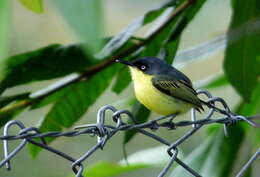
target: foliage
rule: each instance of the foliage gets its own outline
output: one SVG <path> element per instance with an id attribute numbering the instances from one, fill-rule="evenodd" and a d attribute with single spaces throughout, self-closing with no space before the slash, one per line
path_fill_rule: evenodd
<path id="1" fill-rule="evenodd" d="M 91 167 L 87 168 L 83 174 L 83 176 L 100 177 L 112 177 L 122 175 L 126 173 L 128 173 L 132 171 L 136 171 L 140 169 L 148 168 L 149 167 L 148 165 L 140 164 L 130 165 L 130 166 L 115 164 L 109 162 L 103 161 L 97 163 Z M 105 169 L 107 170 L 104 170 Z"/>
<path id="2" fill-rule="evenodd" d="M 70 26 L 75 32 L 75 33 L 82 42 L 84 42 L 83 44 L 86 54 L 90 56 L 93 56 L 93 54 L 100 50 L 102 44 L 102 40 L 101 39 L 103 27 L 102 12 L 101 1 L 99 0 L 87 0 L 89 1 L 84 0 L 70 1 L 58 0 L 53 1 L 53 2 L 64 17 L 64 18 Z M 81 19 L 83 20 L 79 20 L 79 16 Z"/>
<path id="3" fill-rule="evenodd" d="M 257 27 L 252 27 L 252 20 L 260 16 L 260 1 L 256 0 L 253 0 L 246 2 L 242 0 L 234 0 L 233 7 L 234 12 L 233 15 L 229 30 L 230 33 L 228 42 L 228 46 L 226 50 L 226 56 L 225 60 L 224 65 L 225 72 L 227 77 L 231 83 L 241 96 L 248 102 L 250 102 L 253 93 L 256 88 L 256 86 L 260 84 L 259 78 L 260 72 L 260 45 L 259 40 L 260 32 Z"/>
<path id="4" fill-rule="evenodd" d="M 101 38 L 104 32 L 102 1 L 98 0 L 80 0 L 76 1 L 64 0 L 56 0 L 52 2 L 77 37 L 81 42 L 69 45 L 53 44 L 31 51 L 8 57 L 5 56 L 7 46 L 7 31 L 9 23 L 8 14 L 10 9 L 6 0 L 1 0 L 0 5 L 0 65 L 0 122 L 1 126 L 9 120 L 13 119 L 20 113 L 25 110 L 37 109 L 46 105 L 53 104 L 43 117 L 39 125 L 41 131 L 61 131 L 77 122 L 88 109 L 102 94 L 107 88 L 111 88 L 112 79 L 116 77 L 112 90 L 119 95 L 131 83 L 130 74 L 121 66 L 114 64 L 114 60 L 120 58 L 130 60 L 142 56 L 159 56 L 168 63 L 172 65 L 183 32 L 200 11 L 207 0 L 172 0 L 156 9 L 149 11 L 135 21 L 117 35 L 113 36 L 107 41 Z M 250 115 L 259 113 L 260 97 L 259 79 L 260 75 L 260 47 L 259 38 L 260 34 L 258 28 L 251 28 L 254 21 L 260 14 L 260 0 L 245 1 L 241 0 L 232 0 L 233 14 L 229 30 L 227 47 L 225 52 L 224 67 L 224 74 L 217 78 L 199 86 L 206 89 L 218 88 L 224 85 L 231 85 L 242 97 L 237 113 L 244 115 Z M 186 162 L 206 176 L 225 176 L 234 165 L 240 147 L 247 134 L 255 133 L 257 138 L 260 134 L 243 125 L 231 127 L 229 138 L 225 138 L 220 130 L 209 134 L 207 140 L 187 157 Z M 77 73 L 73 79 L 58 83 L 47 92 L 39 96 L 35 96 L 32 91 L 6 96 L 4 92 L 14 87 L 47 80 L 60 78 Z M 104 175 L 98 172 L 97 176 L 109 176 L 138 169 L 140 167 L 123 167 L 102 162 L 92 169 L 93 176 L 102 168 L 109 168 Z M 137 122 L 145 122 L 149 117 L 150 111 L 136 101 L 132 109 Z M 25 7 L 36 13 L 43 13 L 43 0 L 19 0 Z M 157 25 L 151 27 L 153 32 L 143 39 L 135 38 L 135 32 L 146 25 L 156 23 Z M 135 135 L 135 131 L 130 131 L 125 134 L 124 144 L 128 143 Z M 174 176 L 183 176 L 183 172 L 177 167 L 173 172 Z M 31 146 L 32 155 L 36 156 L 40 149 Z M 259 144 L 259 138 L 251 140 L 255 144 Z M 214 164 L 221 164 L 218 169 L 214 169 Z M 167 15 L 167 18 L 159 18 L 163 15 Z M 48 143 L 54 140 L 49 138 Z M 223 152 L 222 156 L 218 155 Z"/>
<path id="5" fill-rule="evenodd" d="M 225 137 L 222 129 L 219 129 L 212 134 L 196 149 L 190 154 L 185 158 L 184 162 L 193 168 L 197 172 L 203 176 L 222 177 L 228 176 L 232 170 L 233 165 L 244 137 L 244 133 L 241 127 L 235 126 L 229 127 L 229 137 Z M 188 172 L 181 167 L 178 166 L 176 169 L 174 169 L 171 175 L 175 177 L 188 176 Z"/>
<path id="6" fill-rule="evenodd" d="M 20 3 L 24 5 L 24 6 L 30 10 L 35 13 L 43 13 L 44 9 L 43 8 L 43 4 L 42 0 L 19 0 Z"/>

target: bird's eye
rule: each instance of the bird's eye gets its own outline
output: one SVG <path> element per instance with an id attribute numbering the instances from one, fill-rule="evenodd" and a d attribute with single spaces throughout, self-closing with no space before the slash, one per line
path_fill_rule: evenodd
<path id="1" fill-rule="evenodd" d="M 146 71 L 146 66 L 144 65 L 142 65 L 141 64 L 140 69 L 144 71 L 145 69 Z"/>

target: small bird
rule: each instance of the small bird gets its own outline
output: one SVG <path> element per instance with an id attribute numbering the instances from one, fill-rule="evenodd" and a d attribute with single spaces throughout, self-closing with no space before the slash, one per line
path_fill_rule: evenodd
<path id="1" fill-rule="evenodd" d="M 169 116 L 168 115 L 183 113 L 187 111 L 192 108 L 194 108 L 200 112 L 203 110 L 202 103 L 203 105 L 203 101 L 198 98 L 197 93 L 194 89 L 191 82 L 189 78 L 172 66 L 160 59 L 155 57 L 144 57 L 132 61 L 116 60 L 116 62 L 119 62 L 129 66 L 132 78 L 134 85 L 134 89 L 136 97 L 144 106 L 153 111 L 161 115 Z"/>

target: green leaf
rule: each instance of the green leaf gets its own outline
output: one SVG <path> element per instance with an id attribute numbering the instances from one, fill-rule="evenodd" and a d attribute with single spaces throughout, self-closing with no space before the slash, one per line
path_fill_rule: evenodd
<path id="1" fill-rule="evenodd" d="M 153 147 L 144 149 L 142 149 L 127 156 L 127 162 L 130 164 L 145 164 L 153 166 L 162 166 L 166 165 L 169 160 L 170 160 L 170 156 L 166 153 L 168 148 L 168 147 L 164 145 L 160 145 L 160 146 Z M 123 159 L 118 162 L 121 164 L 126 164 L 126 163 L 125 159 Z M 179 150 L 178 157 L 179 157 L 183 154 L 182 151 Z"/>
<path id="2" fill-rule="evenodd" d="M 222 129 L 219 129 L 212 134 L 199 146 L 189 155 L 184 159 L 184 162 L 198 173 L 203 176 L 218 177 L 225 177 L 229 175 L 235 163 L 236 158 L 238 154 L 239 148 L 244 140 L 245 134 L 243 130 L 240 126 L 229 126 L 229 137 L 225 137 Z M 180 166 L 177 166 L 177 168 L 173 170 L 171 176 L 178 177 L 189 176 L 188 172 Z"/>
<path id="3" fill-rule="evenodd" d="M 55 102 L 61 98 L 70 90 L 70 86 L 68 86 L 51 94 L 46 97 L 44 97 L 40 99 L 36 99 L 35 98 L 34 103 L 31 107 L 31 109 L 37 109 L 47 105 Z"/>
<path id="4" fill-rule="evenodd" d="M 200 171 L 200 174 L 203 176 L 220 177 L 224 177 L 229 176 L 233 168 L 236 161 L 236 158 L 245 136 L 244 137 L 245 133 L 241 127 L 237 126 L 233 125 L 235 126 L 229 126 L 229 136 L 225 137 L 223 130 L 221 129 L 211 138 L 214 138 L 214 141 L 205 161 L 204 162 L 203 167 Z"/>
<path id="5" fill-rule="evenodd" d="M 134 96 L 130 96 L 125 98 L 124 98 L 110 104 L 110 105 L 115 107 L 119 110 L 120 109 L 128 109 L 126 108 L 131 107 L 136 103 L 136 98 Z"/>
<path id="6" fill-rule="evenodd" d="M 152 22 L 158 18 L 168 7 L 173 7 L 177 4 L 173 1 L 171 1 L 160 7 L 160 8 L 149 11 L 142 16 L 141 16 L 132 23 L 126 27 L 123 31 L 116 35 L 109 41 L 98 55 L 99 58 L 105 58 L 105 57 L 113 55 L 115 51 L 116 51 L 120 48 L 126 43 L 127 43 L 132 36 L 137 30 L 146 25 Z"/>
<path id="7" fill-rule="evenodd" d="M 211 76 L 211 78 L 199 81 L 193 85 L 195 85 L 195 88 L 199 88 L 212 89 L 224 86 L 228 84 L 229 84 L 229 83 L 226 77 L 224 76 L 226 75 L 217 75 L 219 76 L 215 76 L 212 78 Z"/>
<path id="8" fill-rule="evenodd" d="M 258 86 L 255 90 L 253 94 L 252 99 L 250 104 L 245 102 L 246 101 L 241 101 L 241 102 L 236 109 L 236 112 L 241 115 L 246 116 L 250 116 L 258 114 L 259 116 L 260 112 L 260 86 Z M 245 123 L 241 123 L 241 125 L 245 130 L 247 133 L 249 140 L 251 140 L 252 144 L 253 144 L 253 148 L 258 148 L 260 144 L 260 134 L 259 130 L 255 127 L 252 127 L 252 126 Z"/>
<path id="9" fill-rule="evenodd" d="M 128 72 L 128 68 L 125 67 L 119 71 L 117 75 L 115 83 L 112 88 L 112 91 L 118 94 L 120 93 L 130 84 L 131 80 L 131 76 L 129 70 Z"/>
<path id="10" fill-rule="evenodd" d="M 233 7 L 233 15 L 230 27 L 229 26 L 228 44 L 225 57 L 224 64 L 224 68 L 226 75 L 228 79 L 241 96 L 248 102 L 251 100 L 252 95 L 253 91 L 259 83 L 260 72 L 259 67 L 260 69 L 260 31 L 253 28 L 251 21 L 252 20 L 259 17 L 260 13 L 260 1 L 258 0 L 242 1 L 244 0 L 236 0 Z"/>
<path id="11" fill-rule="evenodd" d="M 178 26 L 180 17 L 179 16 L 178 21 L 175 20 L 168 24 L 169 25 L 162 30 L 161 30 L 159 34 L 157 35 L 147 44 L 146 45 L 144 49 L 141 53 L 141 57 L 150 56 L 158 56 L 163 48 L 164 44 L 165 46 L 167 42 L 172 34 Z M 173 53 L 177 51 L 172 51 Z M 183 19 L 183 15 L 181 18 Z M 176 46 L 175 49 L 177 49 Z"/>
<path id="12" fill-rule="evenodd" d="M 190 167 L 197 172 L 202 168 L 203 164 L 206 159 L 211 147 L 212 147 L 212 142 L 213 144 L 214 140 L 212 137 L 207 137 L 200 145 L 185 158 L 184 157 L 184 162 Z M 170 175 L 170 177 L 178 177 L 189 176 L 190 174 L 180 166 L 177 166 L 172 172 Z"/>
<path id="13" fill-rule="evenodd" d="M 181 34 L 184 29 L 186 26 L 188 22 L 187 18 L 185 17 L 180 17 L 179 21 L 177 22 L 176 27 L 172 33 L 170 35 L 166 42 L 166 43 L 164 47 L 165 53 L 165 60 L 167 63 L 172 64 L 173 61 L 175 56 L 176 55 L 180 40 Z"/>
<path id="14" fill-rule="evenodd" d="M 207 84 L 203 86 L 204 88 L 208 89 L 217 88 L 228 84 L 229 83 L 227 79 L 224 75 L 221 75 L 217 77 L 212 80 Z"/>
<path id="15" fill-rule="evenodd" d="M 102 43 L 103 42 L 101 39 L 103 31 L 104 26 L 102 16 L 103 18 L 102 7 L 102 1 L 100 0 L 78 0 L 74 1 L 68 0 L 55 0 L 53 2 L 59 10 L 64 17 L 64 18 L 73 30 L 81 42 L 84 42 L 84 47 L 86 54 L 92 55 L 99 51 L 101 49 Z"/>
<path id="16" fill-rule="evenodd" d="M 89 80 L 78 82 L 70 85 L 63 91 L 63 95 L 57 100 L 51 109 L 43 119 L 41 122 L 39 129 L 43 132 L 52 131 L 60 131 L 66 128 L 71 127 L 74 123 L 78 121 L 91 105 L 94 104 L 97 99 L 105 90 L 109 85 L 118 69 L 117 65 L 113 65 L 92 76 Z M 35 157 L 41 149 L 34 146 L 30 147 L 31 154 Z M 53 140 L 52 138 L 49 138 L 48 141 L 49 142 Z"/>
<path id="17" fill-rule="evenodd" d="M 112 91 L 117 94 L 119 94 L 130 84 L 131 80 L 130 72 L 129 71 L 127 67 L 123 66 L 122 67 L 118 73 L 116 77 L 116 80 L 112 88 Z M 130 47 L 134 43 L 130 40 L 129 40 L 122 46 L 118 49 L 117 48 L 116 53 L 120 53 L 123 49 L 126 49 Z M 131 55 L 124 58 L 124 60 L 130 60 L 136 57 L 137 57 L 140 52 L 141 51 L 137 52 L 136 52 L 134 56 Z"/>
<path id="18" fill-rule="evenodd" d="M 237 108 L 236 107 L 236 112 L 241 115 L 246 116 L 251 116 L 256 114 L 260 112 L 260 86 L 258 86 L 255 90 L 253 94 L 251 103 L 246 103 L 245 101 L 241 101 L 241 102 Z"/>
<path id="19" fill-rule="evenodd" d="M 150 111 L 140 103 L 137 100 L 133 107 L 132 113 L 135 119 L 136 119 L 136 123 L 143 123 L 148 120 L 150 113 Z M 134 136 L 137 132 L 134 130 L 130 130 L 125 132 L 124 137 L 123 143 L 125 144 L 129 142 Z"/>
<path id="20" fill-rule="evenodd" d="M 65 46 L 57 44 L 55 44 L 42 48 L 41 48 L 31 52 L 28 52 L 11 57 L 6 60 L 6 70 L 4 78 L 0 82 L 0 93 L 7 88 L 36 81 L 40 81 L 59 77 L 64 76 L 73 72 L 80 71 L 84 71 L 87 67 L 92 65 L 93 63 L 86 58 L 82 51 L 81 47 L 77 44 L 69 45 Z"/>
<path id="21" fill-rule="evenodd" d="M 115 164 L 110 162 L 103 161 L 98 163 L 97 163 L 92 166 L 88 168 L 83 172 L 83 176 L 98 177 L 109 177 L 120 176 L 127 173 L 139 170 L 140 169 L 149 168 L 149 165 L 141 164 L 132 164 L 128 166 L 124 165 Z"/>
<path id="22" fill-rule="evenodd" d="M 164 47 L 165 53 L 165 61 L 170 64 L 172 63 L 176 55 L 180 40 L 180 36 L 178 37 L 173 41 L 170 41 L 166 43 Z"/>
<path id="23" fill-rule="evenodd" d="M 193 5 L 186 9 L 185 10 L 181 16 L 179 17 L 179 21 L 176 20 L 176 24 L 177 23 L 174 29 L 168 38 L 167 44 L 165 46 L 166 54 L 165 59 L 168 63 L 172 63 L 177 51 L 181 35 L 184 30 L 187 26 L 193 19 L 199 11 L 200 9 L 206 1 L 207 0 L 197 0 Z"/>
<path id="24" fill-rule="evenodd" d="M 43 11 L 43 4 L 42 0 L 20 0 L 18 1 L 22 4 L 28 9 L 35 13 L 39 13 L 37 14 L 43 13 L 44 9 Z"/>
<path id="25" fill-rule="evenodd" d="M 184 10 L 184 11 L 180 16 L 170 23 L 164 29 L 160 31 L 160 33 L 153 38 L 153 40 L 148 43 L 143 51 L 141 55 L 144 56 L 157 56 L 163 47 L 166 46 L 166 51 L 170 51 L 170 49 L 172 53 L 167 52 L 166 57 L 166 61 L 171 62 L 173 61 L 173 58 L 169 58 L 172 56 L 175 56 L 178 46 L 179 39 L 183 31 L 188 24 L 192 21 L 196 14 L 202 6 L 204 4 L 205 0 L 198 0 L 194 5 Z"/>
<path id="26" fill-rule="evenodd" d="M 0 3 L 0 39 L 0 81 L 3 77 L 4 71 L 6 69 L 5 66 L 5 59 L 3 58 L 6 58 L 8 52 L 9 42 L 9 37 L 8 39 L 9 34 L 10 16 L 10 9 L 9 0 L 1 0 Z"/>

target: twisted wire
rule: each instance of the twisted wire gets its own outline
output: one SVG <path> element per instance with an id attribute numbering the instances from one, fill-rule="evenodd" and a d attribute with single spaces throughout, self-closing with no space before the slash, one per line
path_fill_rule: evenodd
<path id="1" fill-rule="evenodd" d="M 164 168 L 159 174 L 158 177 L 163 177 L 167 174 L 174 163 L 176 163 L 181 166 L 192 175 L 197 177 L 202 176 L 178 158 L 178 146 L 185 141 L 195 133 L 203 126 L 215 123 L 223 124 L 225 133 L 228 136 L 228 131 L 227 127 L 232 124 L 242 121 L 247 123 L 259 129 L 260 125 L 251 119 L 260 118 L 260 116 L 256 116 L 246 117 L 232 113 L 224 99 L 217 97 L 213 97 L 208 91 L 199 90 L 198 95 L 204 95 L 208 98 L 207 103 L 211 105 L 207 114 L 204 118 L 197 120 L 196 109 L 191 109 L 191 121 L 182 121 L 174 122 L 174 118 L 178 115 L 172 115 L 161 117 L 140 124 L 136 124 L 136 120 L 128 110 L 118 110 L 114 107 L 109 105 L 104 106 L 99 109 L 97 115 L 97 122 L 94 124 L 81 125 L 74 128 L 74 130 L 65 132 L 54 131 L 50 132 L 41 132 L 35 127 L 26 128 L 23 123 L 17 120 L 10 120 L 4 127 L 4 133 L 0 138 L 3 142 L 4 158 L 0 163 L 0 167 L 6 166 L 6 170 L 11 170 L 10 160 L 14 157 L 24 148 L 27 143 L 31 143 L 57 155 L 71 162 L 72 164 L 72 169 L 76 177 L 82 177 L 83 175 L 84 167 L 82 163 L 99 149 L 103 149 L 106 143 L 118 132 L 130 130 L 134 130 L 164 145 L 168 146 L 167 152 L 171 158 Z M 97 143 L 77 159 L 67 154 L 48 145 L 45 140 L 46 137 L 72 137 L 81 135 L 84 134 L 89 134 L 97 137 Z M 179 127 L 183 127 L 185 126 L 191 126 L 192 128 L 185 134 L 174 142 L 171 142 L 155 134 L 154 131 L 162 128 L 166 128 L 169 130 L 173 130 Z M 237 177 L 241 177 L 249 167 L 258 157 L 260 153 L 260 147 L 258 150 L 241 169 L 237 174 Z M 13 151 L 9 152 L 8 141 L 22 140 L 20 143 Z M 113 111 L 112 119 L 114 123 L 113 125 L 106 124 L 106 111 Z M 21 129 L 17 135 L 11 135 L 7 132 L 14 126 L 17 126 Z M 221 114 L 223 117 L 213 119 L 213 114 L 217 112 Z M 132 123 L 126 123 L 130 121 L 122 119 L 126 117 L 131 120 Z M 220 103 L 221 107 L 216 107 L 217 103 Z M 40 141 L 36 141 L 36 138 L 40 138 Z M 151 132 L 148 130 L 154 130 Z"/>

